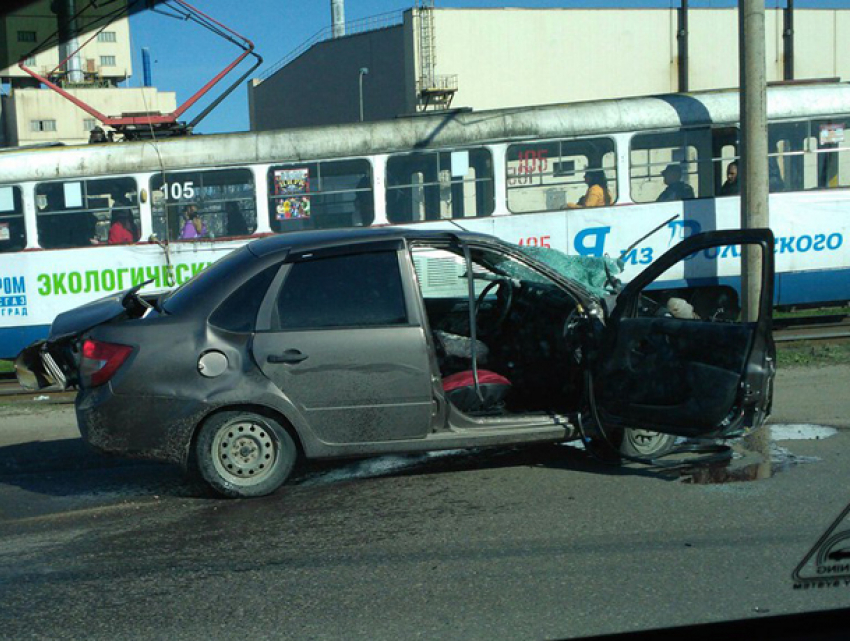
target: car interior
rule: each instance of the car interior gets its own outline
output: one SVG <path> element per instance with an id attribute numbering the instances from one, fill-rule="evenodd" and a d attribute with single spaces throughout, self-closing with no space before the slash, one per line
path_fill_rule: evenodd
<path id="1" fill-rule="evenodd" d="M 464 253 L 460 247 L 415 248 L 414 261 L 446 395 L 456 408 L 468 414 L 490 416 L 544 412 L 567 412 L 578 408 L 582 391 L 579 339 L 570 329 L 577 301 L 554 282 L 519 261 L 489 249 L 471 247 L 474 296 L 471 300 Z M 476 393 L 472 364 L 473 356 L 477 362 L 480 396 Z M 474 319 L 475 340 L 471 327 Z"/>

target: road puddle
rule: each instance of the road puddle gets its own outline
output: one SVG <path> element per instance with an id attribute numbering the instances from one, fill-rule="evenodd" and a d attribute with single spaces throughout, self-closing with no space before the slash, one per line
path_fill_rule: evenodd
<path id="1" fill-rule="evenodd" d="M 766 463 L 756 463 L 737 467 L 730 463 L 723 465 L 710 465 L 685 468 L 681 471 L 682 483 L 705 485 L 753 481 L 770 477 L 778 471 Z"/>
<path id="2" fill-rule="evenodd" d="M 762 461 L 760 455 L 736 451 L 731 460 L 717 464 L 684 467 L 680 471 L 680 477 L 683 483 L 706 485 L 764 480 L 801 464 L 820 462 L 818 457 L 796 455 L 787 448 L 779 445 L 775 441 L 770 444 L 770 463 Z M 772 431 L 774 439 L 778 433 L 788 437 L 781 440 L 800 440 L 804 438 L 821 439 L 836 433 L 832 428 L 820 428 L 824 431 L 809 431 L 810 436 L 803 437 L 798 430 L 777 431 L 775 427 L 798 427 L 796 426 L 775 426 Z"/>

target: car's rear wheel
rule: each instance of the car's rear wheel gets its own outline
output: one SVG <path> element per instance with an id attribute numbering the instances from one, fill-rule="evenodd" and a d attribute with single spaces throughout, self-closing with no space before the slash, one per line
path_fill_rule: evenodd
<path id="1" fill-rule="evenodd" d="M 212 416 L 203 425 L 196 440 L 195 455 L 199 472 L 205 481 L 217 492 L 228 497 L 257 497 L 272 493 L 286 481 L 294 466 L 297 456 L 297 449 L 291 436 L 276 420 L 255 413 L 254 412 L 223 412 Z"/>
<path id="2" fill-rule="evenodd" d="M 627 428 L 622 431 L 622 439 L 619 445 L 620 452 L 627 456 L 652 459 L 666 454 L 672 450 L 675 444 L 676 436 L 643 429 Z"/>

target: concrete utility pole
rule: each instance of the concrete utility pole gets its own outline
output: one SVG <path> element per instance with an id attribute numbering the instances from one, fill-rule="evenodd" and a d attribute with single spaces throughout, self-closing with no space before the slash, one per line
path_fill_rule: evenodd
<path id="1" fill-rule="evenodd" d="M 743 228 L 769 227 L 768 202 L 768 159 L 766 103 L 765 18 L 764 0 L 739 0 L 740 91 L 741 151 L 741 168 L 743 180 L 741 187 L 741 224 Z M 742 277 L 742 286 L 744 321 L 757 319 L 761 276 L 761 260 L 754 260 L 753 252 L 743 252 Z"/>
<path id="2" fill-rule="evenodd" d="M 764 0 L 739 0 L 740 106 L 741 140 L 740 158 L 741 182 L 741 228 L 769 227 L 768 197 L 769 191 L 768 147 L 766 101 L 766 73 L 765 14 Z M 757 320 L 760 294 L 773 297 L 773 291 L 761 292 L 762 260 L 758 246 L 742 250 L 742 321 L 747 322 Z M 746 438 L 745 445 L 749 449 L 762 455 L 763 463 L 759 468 L 758 478 L 770 477 L 769 428 L 761 427 Z"/>

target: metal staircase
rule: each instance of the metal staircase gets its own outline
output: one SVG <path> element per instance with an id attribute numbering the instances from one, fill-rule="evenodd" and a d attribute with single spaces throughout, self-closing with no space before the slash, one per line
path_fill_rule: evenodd
<path id="1" fill-rule="evenodd" d="M 435 75 L 436 57 L 436 48 L 434 22 L 434 0 L 418 0 L 416 5 L 419 23 L 419 54 L 420 72 L 417 89 L 419 102 L 418 107 L 420 111 L 426 111 L 430 107 L 437 109 L 448 109 L 457 90 L 458 86 L 457 75 Z"/>

